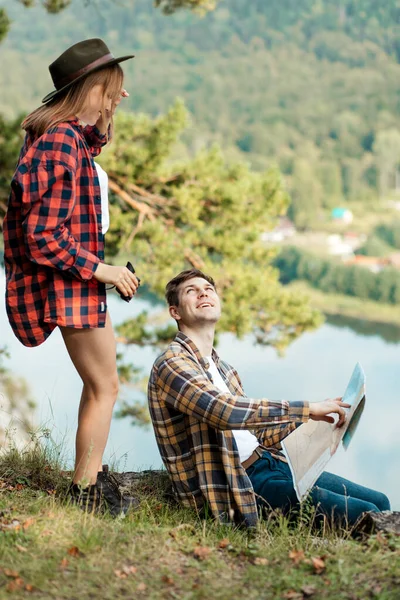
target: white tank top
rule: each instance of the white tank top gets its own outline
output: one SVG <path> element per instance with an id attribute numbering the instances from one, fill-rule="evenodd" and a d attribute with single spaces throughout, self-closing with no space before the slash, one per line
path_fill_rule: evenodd
<path id="1" fill-rule="evenodd" d="M 109 228 L 110 219 L 109 218 L 108 192 L 108 176 L 106 172 L 99 164 L 94 161 L 94 163 L 97 173 L 99 181 L 101 197 L 102 224 L 102 230 L 103 236 Z"/>
<path id="2" fill-rule="evenodd" d="M 248 430 L 244 429 L 232 430 L 237 446 L 239 452 L 240 460 L 242 463 L 250 457 L 255 449 L 260 445 L 255 435 Z M 211 356 L 206 356 L 207 359 L 210 365 L 209 371 L 212 376 L 214 385 L 225 393 L 231 393 L 230 391 L 218 370 L 216 365 Z"/>

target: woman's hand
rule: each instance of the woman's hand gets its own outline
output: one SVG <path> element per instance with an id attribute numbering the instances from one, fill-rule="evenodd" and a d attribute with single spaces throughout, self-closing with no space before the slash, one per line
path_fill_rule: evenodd
<path id="1" fill-rule="evenodd" d="M 100 262 L 94 274 L 95 279 L 103 283 L 115 285 L 118 290 L 125 296 L 132 297 L 136 292 L 139 285 L 137 277 L 126 267 L 108 265 Z"/>
<path id="2" fill-rule="evenodd" d="M 343 426 L 346 420 L 346 413 L 343 408 L 350 408 L 350 405 L 342 402 L 342 398 L 330 399 L 320 402 L 310 403 L 310 419 L 317 421 L 324 421 L 329 423 L 333 423 L 334 419 L 330 414 L 335 413 L 339 415 L 339 419 L 337 424 L 337 428 Z"/>
<path id="3" fill-rule="evenodd" d="M 124 89 L 122 89 L 121 94 L 117 100 L 113 103 L 110 101 L 109 105 L 103 110 L 97 122 L 96 121 L 96 126 L 103 135 L 108 131 L 108 129 L 111 119 L 114 114 L 117 107 L 123 98 L 129 97 L 129 93 Z"/>

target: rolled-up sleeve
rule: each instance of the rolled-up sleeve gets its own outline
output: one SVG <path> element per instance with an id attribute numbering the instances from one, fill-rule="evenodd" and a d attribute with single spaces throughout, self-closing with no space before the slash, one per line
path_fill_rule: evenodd
<path id="1" fill-rule="evenodd" d="M 87 125 L 83 130 L 84 137 L 89 147 L 91 153 L 94 158 L 99 155 L 101 151 L 103 146 L 107 144 L 109 138 L 110 132 L 110 128 L 109 126 L 107 134 L 102 134 L 98 128 L 94 124 L 94 126 Z"/>
<path id="2" fill-rule="evenodd" d="M 23 228 L 27 255 L 32 262 L 66 272 L 81 280 L 88 280 L 92 278 L 100 261 L 97 256 L 83 248 L 70 232 L 66 224 L 72 215 L 75 204 L 76 188 L 76 179 L 75 170 L 71 166 L 52 160 L 43 160 L 29 168 L 29 182 L 21 184 L 22 194 L 22 206 Z"/>
<path id="3" fill-rule="evenodd" d="M 192 416 L 216 429 L 224 430 L 231 429 L 253 429 L 257 430 L 269 426 L 288 424 L 292 422 L 306 422 L 309 417 L 309 407 L 308 402 L 296 402 L 292 404 L 285 400 L 277 401 L 265 399 L 251 399 L 244 396 L 221 392 L 196 365 L 184 356 L 174 356 L 161 362 L 158 368 L 157 387 L 157 393 L 159 398 L 180 412 Z"/>

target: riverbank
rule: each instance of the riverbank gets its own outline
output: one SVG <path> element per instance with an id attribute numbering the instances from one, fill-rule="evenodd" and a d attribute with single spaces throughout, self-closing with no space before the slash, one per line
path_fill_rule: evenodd
<path id="1" fill-rule="evenodd" d="M 68 478 L 60 469 L 60 464 L 43 453 L 37 445 L 24 454 L 3 451 L 0 457 L 0 596 L 16 598 L 36 597 L 43 599 L 100 598 L 104 600 L 119 598 L 176 599 L 200 600 L 212 597 L 219 600 L 242 599 L 244 589 L 248 600 L 303 599 L 357 599 L 374 598 L 396 600 L 400 583 L 400 539 L 377 534 L 362 542 L 353 540 L 347 531 L 329 531 L 314 533 L 306 522 L 290 527 L 285 520 L 264 522 L 255 534 L 216 525 L 210 521 L 202 521 L 194 514 L 177 506 L 166 499 L 162 489 L 146 484 L 138 492 L 141 502 L 139 509 L 121 521 L 87 515 L 78 509 L 67 505 L 64 500 Z"/>
<path id="2" fill-rule="evenodd" d="M 296 281 L 285 286 L 289 289 L 308 296 L 311 306 L 319 310 L 326 315 L 339 316 L 368 321 L 377 324 L 382 324 L 393 325 L 400 330 L 400 313 L 396 305 L 375 302 L 341 294 L 328 294 L 314 288 L 303 281 Z"/>

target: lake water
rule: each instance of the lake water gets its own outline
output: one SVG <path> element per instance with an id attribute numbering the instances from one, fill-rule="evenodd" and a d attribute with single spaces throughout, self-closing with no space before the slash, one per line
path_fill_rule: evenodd
<path id="1" fill-rule="evenodd" d="M 400 510 L 400 405 L 399 398 L 400 376 L 400 332 L 394 328 L 378 326 L 336 318 L 313 332 L 304 335 L 289 347 L 283 358 L 278 357 L 272 349 L 255 346 L 250 338 L 238 341 L 229 334 L 221 335 L 218 351 L 223 358 L 239 370 L 247 395 L 277 399 L 317 401 L 342 395 L 356 362 L 360 361 L 367 376 L 367 403 L 355 436 L 346 452 L 341 447 L 330 463 L 328 470 L 359 483 L 385 492 L 390 498 L 393 509 Z M 36 423 L 48 427 L 57 441 L 64 440 L 71 463 L 73 458 L 73 447 L 81 385 L 67 354 L 58 330 L 39 348 L 24 348 L 15 338 L 9 326 L 2 300 L 0 308 L 0 345 L 6 344 L 11 355 L 6 365 L 17 375 L 26 377 L 38 407 L 35 415 Z M 114 419 L 104 462 L 117 463 L 120 470 L 134 470 L 161 466 L 161 461 L 151 428 L 132 427 L 127 419 Z M 139 313 L 149 304 L 139 298 L 126 305 L 114 294 L 109 295 L 109 308 L 113 323 L 117 324 Z M 126 358 L 135 365 L 149 370 L 156 354 L 152 349 L 126 349 Z M 0 296 L 4 298 L 4 275 L 0 271 Z M 137 399 L 138 393 L 124 390 L 127 399 L 131 393 Z"/>

